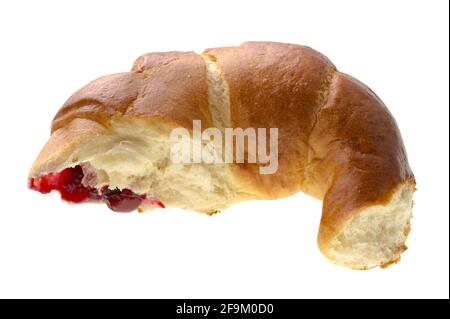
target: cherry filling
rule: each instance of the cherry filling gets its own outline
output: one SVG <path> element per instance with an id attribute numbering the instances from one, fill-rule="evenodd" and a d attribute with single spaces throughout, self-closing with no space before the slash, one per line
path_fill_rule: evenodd
<path id="1" fill-rule="evenodd" d="M 53 190 L 58 190 L 64 200 L 77 203 L 82 202 L 87 200 L 92 201 L 104 201 L 111 210 L 118 212 L 130 212 L 138 208 L 142 202 L 153 205 L 157 205 L 164 208 L 164 204 L 157 199 L 147 198 L 147 194 L 139 195 L 128 189 L 119 190 L 118 188 L 110 189 L 106 186 L 102 187 L 100 192 L 95 188 L 83 185 L 82 180 L 84 176 L 81 165 L 76 166 L 67 168 L 58 173 L 51 173 L 35 178 L 31 178 L 29 182 L 29 187 L 34 190 L 38 191 L 45 194 Z"/>

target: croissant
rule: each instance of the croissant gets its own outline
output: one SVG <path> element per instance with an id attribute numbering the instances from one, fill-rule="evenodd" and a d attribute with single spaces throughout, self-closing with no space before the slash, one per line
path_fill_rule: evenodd
<path id="1" fill-rule="evenodd" d="M 323 209 L 317 243 L 322 253 L 334 263 L 356 269 L 367 269 L 378 266 L 385 267 L 399 260 L 409 232 L 415 181 L 396 122 L 379 97 L 361 82 L 341 72 L 323 55 L 309 47 L 271 42 L 248 42 L 239 46 L 209 49 L 200 55 L 190 52 L 149 53 L 137 58 L 130 72 L 104 76 L 90 83 L 72 95 L 57 113 L 51 125 L 51 136 L 32 166 L 29 175 L 29 187 L 43 193 L 59 190 L 62 198 L 71 202 L 105 202 L 112 210 L 124 212 L 170 206 L 212 214 L 235 203 L 252 199 L 275 199 L 285 197 L 301 191 L 323 201 Z M 227 132 L 236 133 L 239 127 L 244 134 L 244 145 L 237 146 L 237 136 L 231 136 L 232 155 L 238 152 L 245 161 L 221 161 Z M 182 161 L 173 161 L 171 155 L 176 147 L 189 151 L 202 146 L 202 154 L 219 159 L 213 163 L 195 157 L 194 151 L 185 153 Z M 202 129 L 215 128 L 210 136 L 194 137 L 195 123 L 200 123 Z M 257 146 L 264 150 L 255 155 L 253 150 L 257 131 Z M 179 129 L 190 134 L 186 136 L 172 134 Z M 267 159 L 269 150 L 274 160 L 271 164 Z M 267 132 L 275 133 L 267 138 Z"/>

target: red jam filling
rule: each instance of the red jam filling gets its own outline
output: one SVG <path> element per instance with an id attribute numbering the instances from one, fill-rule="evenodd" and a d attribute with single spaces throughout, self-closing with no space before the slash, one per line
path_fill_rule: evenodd
<path id="1" fill-rule="evenodd" d="M 110 189 L 106 186 L 102 187 L 100 191 L 95 188 L 85 186 L 82 182 L 84 174 L 81 166 L 77 166 L 67 168 L 58 173 L 51 173 L 35 178 L 31 178 L 29 182 L 29 187 L 34 190 L 38 191 L 45 194 L 55 190 L 59 191 L 63 199 L 70 202 L 79 203 L 85 201 L 104 201 L 111 210 L 118 212 L 130 212 L 138 208 L 142 202 L 153 205 L 157 205 L 164 208 L 164 204 L 160 201 L 152 198 L 148 198 L 146 194 L 140 195 L 128 189 L 119 190 L 118 188 Z"/>

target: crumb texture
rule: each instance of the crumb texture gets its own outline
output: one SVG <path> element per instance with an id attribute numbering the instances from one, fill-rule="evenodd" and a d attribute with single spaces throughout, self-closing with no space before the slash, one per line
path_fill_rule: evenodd
<path id="1" fill-rule="evenodd" d="M 366 269 L 378 266 L 382 266 L 396 261 L 400 258 L 400 254 L 406 249 L 404 242 L 409 231 L 412 206 L 412 197 L 414 188 L 411 184 L 406 184 L 399 189 L 392 197 L 391 201 L 386 205 L 378 205 L 369 207 L 362 210 L 351 219 L 336 238 L 331 241 L 329 253 L 332 260 L 339 264 L 353 268 L 362 269 Z"/>
<path id="2" fill-rule="evenodd" d="M 207 212 L 217 210 L 228 206 L 234 195 L 233 190 L 230 185 L 230 174 L 226 164 L 216 164 L 206 165 L 199 163 L 175 163 L 170 160 L 171 147 L 179 143 L 179 139 L 171 139 L 170 133 L 172 126 L 160 124 L 156 118 L 150 126 L 147 120 L 142 120 L 121 118 L 112 120 L 109 128 L 102 134 L 90 139 L 73 150 L 61 167 L 81 165 L 91 173 L 86 176 L 96 176 L 85 182 L 91 186 L 99 189 L 104 185 L 108 185 L 112 188 L 129 189 L 137 193 L 146 193 L 161 200 L 166 206 Z M 186 142 L 190 148 L 193 142 L 190 138 Z"/>

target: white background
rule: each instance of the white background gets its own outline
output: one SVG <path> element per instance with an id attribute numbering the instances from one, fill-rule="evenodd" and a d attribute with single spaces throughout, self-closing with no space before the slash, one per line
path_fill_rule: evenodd
<path id="1" fill-rule="evenodd" d="M 290 298 L 369 297 L 381 298 L 402 297 L 449 297 L 449 128 L 448 1 L 240 1 L 231 1 L 135 1 L 53 1 L 0 1 L 0 84 L 1 122 L 0 297 L 177 297 L 181 298 L 214 297 Z M 401 262 L 385 270 L 355 271 L 331 264 L 318 251 L 316 239 L 322 203 L 301 194 L 277 201 L 251 202 L 236 205 L 220 214 L 210 217 L 193 212 L 169 209 L 143 214 L 119 214 L 97 205 L 68 205 L 60 201 L 57 194 L 44 196 L 26 189 L 28 169 L 49 135 L 50 123 L 55 113 L 70 94 L 91 80 L 101 75 L 128 70 L 136 57 L 144 52 L 174 50 L 193 50 L 199 52 L 208 47 L 235 45 L 247 40 L 270 40 L 308 45 L 326 54 L 339 68 L 368 84 L 383 100 L 397 119 L 418 184 L 412 229 L 408 242 L 409 250 L 403 254 Z"/>

